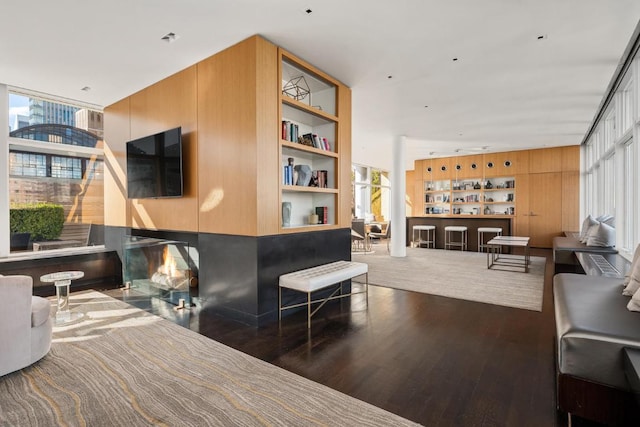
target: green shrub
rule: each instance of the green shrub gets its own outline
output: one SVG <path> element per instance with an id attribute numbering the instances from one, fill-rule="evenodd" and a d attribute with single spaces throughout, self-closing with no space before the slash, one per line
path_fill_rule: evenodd
<path id="1" fill-rule="evenodd" d="M 30 233 L 32 241 L 57 239 L 61 234 L 64 222 L 64 211 L 62 206 L 50 203 L 35 203 L 33 204 L 12 204 L 10 207 L 10 231 L 13 233 Z"/>

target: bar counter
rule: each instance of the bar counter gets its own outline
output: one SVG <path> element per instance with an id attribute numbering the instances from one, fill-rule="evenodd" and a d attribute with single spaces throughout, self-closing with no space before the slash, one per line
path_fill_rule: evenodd
<path id="1" fill-rule="evenodd" d="M 494 215 L 490 216 L 478 215 L 449 215 L 447 216 L 411 217 L 407 217 L 406 222 L 406 237 L 407 247 L 412 244 L 413 225 L 434 225 L 436 228 L 436 248 L 440 249 L 444 249 L 444 245 L 445 233 L 444 228 L 447 226 L 466 226 L 468 235 L 468 251 L 477 251 L 478 240 L 477 229 L 480 227 L 497 227 L 502 228 L 502 235 L 511 235 L 513 215 Z M 459 240 L 459 233 L 455 233 L 455 239 Z"/>

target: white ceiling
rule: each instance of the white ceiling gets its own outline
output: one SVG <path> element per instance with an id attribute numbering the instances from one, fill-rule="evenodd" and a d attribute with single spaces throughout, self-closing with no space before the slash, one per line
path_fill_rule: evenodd
<path id="1" fill-rule="evenodd" d="M 106 106 L 256 33 L 314 64 L 353 89 L 353 161 L 385 168 L 391 167 L 391 144 L 398 135 L 406 135 L 408 161 L 433 156 L 475 152 L 485 145 L 490 152 L 581 143 L 624 50 L 640 19 L 640 0 L 397 0 L 390 2 L 359 0 L 105 0 L 101 2 L 73 0 L 37 0 L 29 2 L 3 2 L 0 30 L 0 83 Z M 173 43 L 162 42 L 161 37 L 172 31 L 180 37 Z M 80 89 L 90 85 L 89 93 Z"/>

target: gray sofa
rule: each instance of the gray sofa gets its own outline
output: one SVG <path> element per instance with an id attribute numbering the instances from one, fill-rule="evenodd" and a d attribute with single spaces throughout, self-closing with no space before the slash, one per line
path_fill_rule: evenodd
<path id="1" fill-rule="evenodd" d="M 557 274 L 554 278 L 553 292 L 556 322 L 556 360 L 558 395 L 558 407 L 565 412 L 604 423 L 616 425 L 626 425 L 632 420 L 637 422 L 634 400 L 624 373 L 623 358 L 623 349 L 627 347 L 640 349 L 640 313 L 627 310 L 628 297 L 622 295 L 622 279 L 574 274 Z"/>
<path id="2" fill-rule="evenodd" d="M 28 276 L 0 276 L 0 299 L 3 303 L 0 313 L 0 377 L 28 366 L 45 356 L 50 350 L 52 338 L 52 319 L 50 315 L 51 305 L 49 301 L 40 297 L 32 296 L 33 286 L 32 278 Z"/>

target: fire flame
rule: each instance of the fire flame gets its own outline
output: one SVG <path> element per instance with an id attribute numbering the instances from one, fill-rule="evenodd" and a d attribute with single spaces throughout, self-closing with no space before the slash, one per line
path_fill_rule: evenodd
<path id="1" fill-rule="evenodd" d="M 170 252 L 168 246 L 165 246 L 163 252 L 163 264 L 160 268 L 160 272 L 171 277 L 176 277 L 177 268 L 177 264 L 174 258 Z"/>

